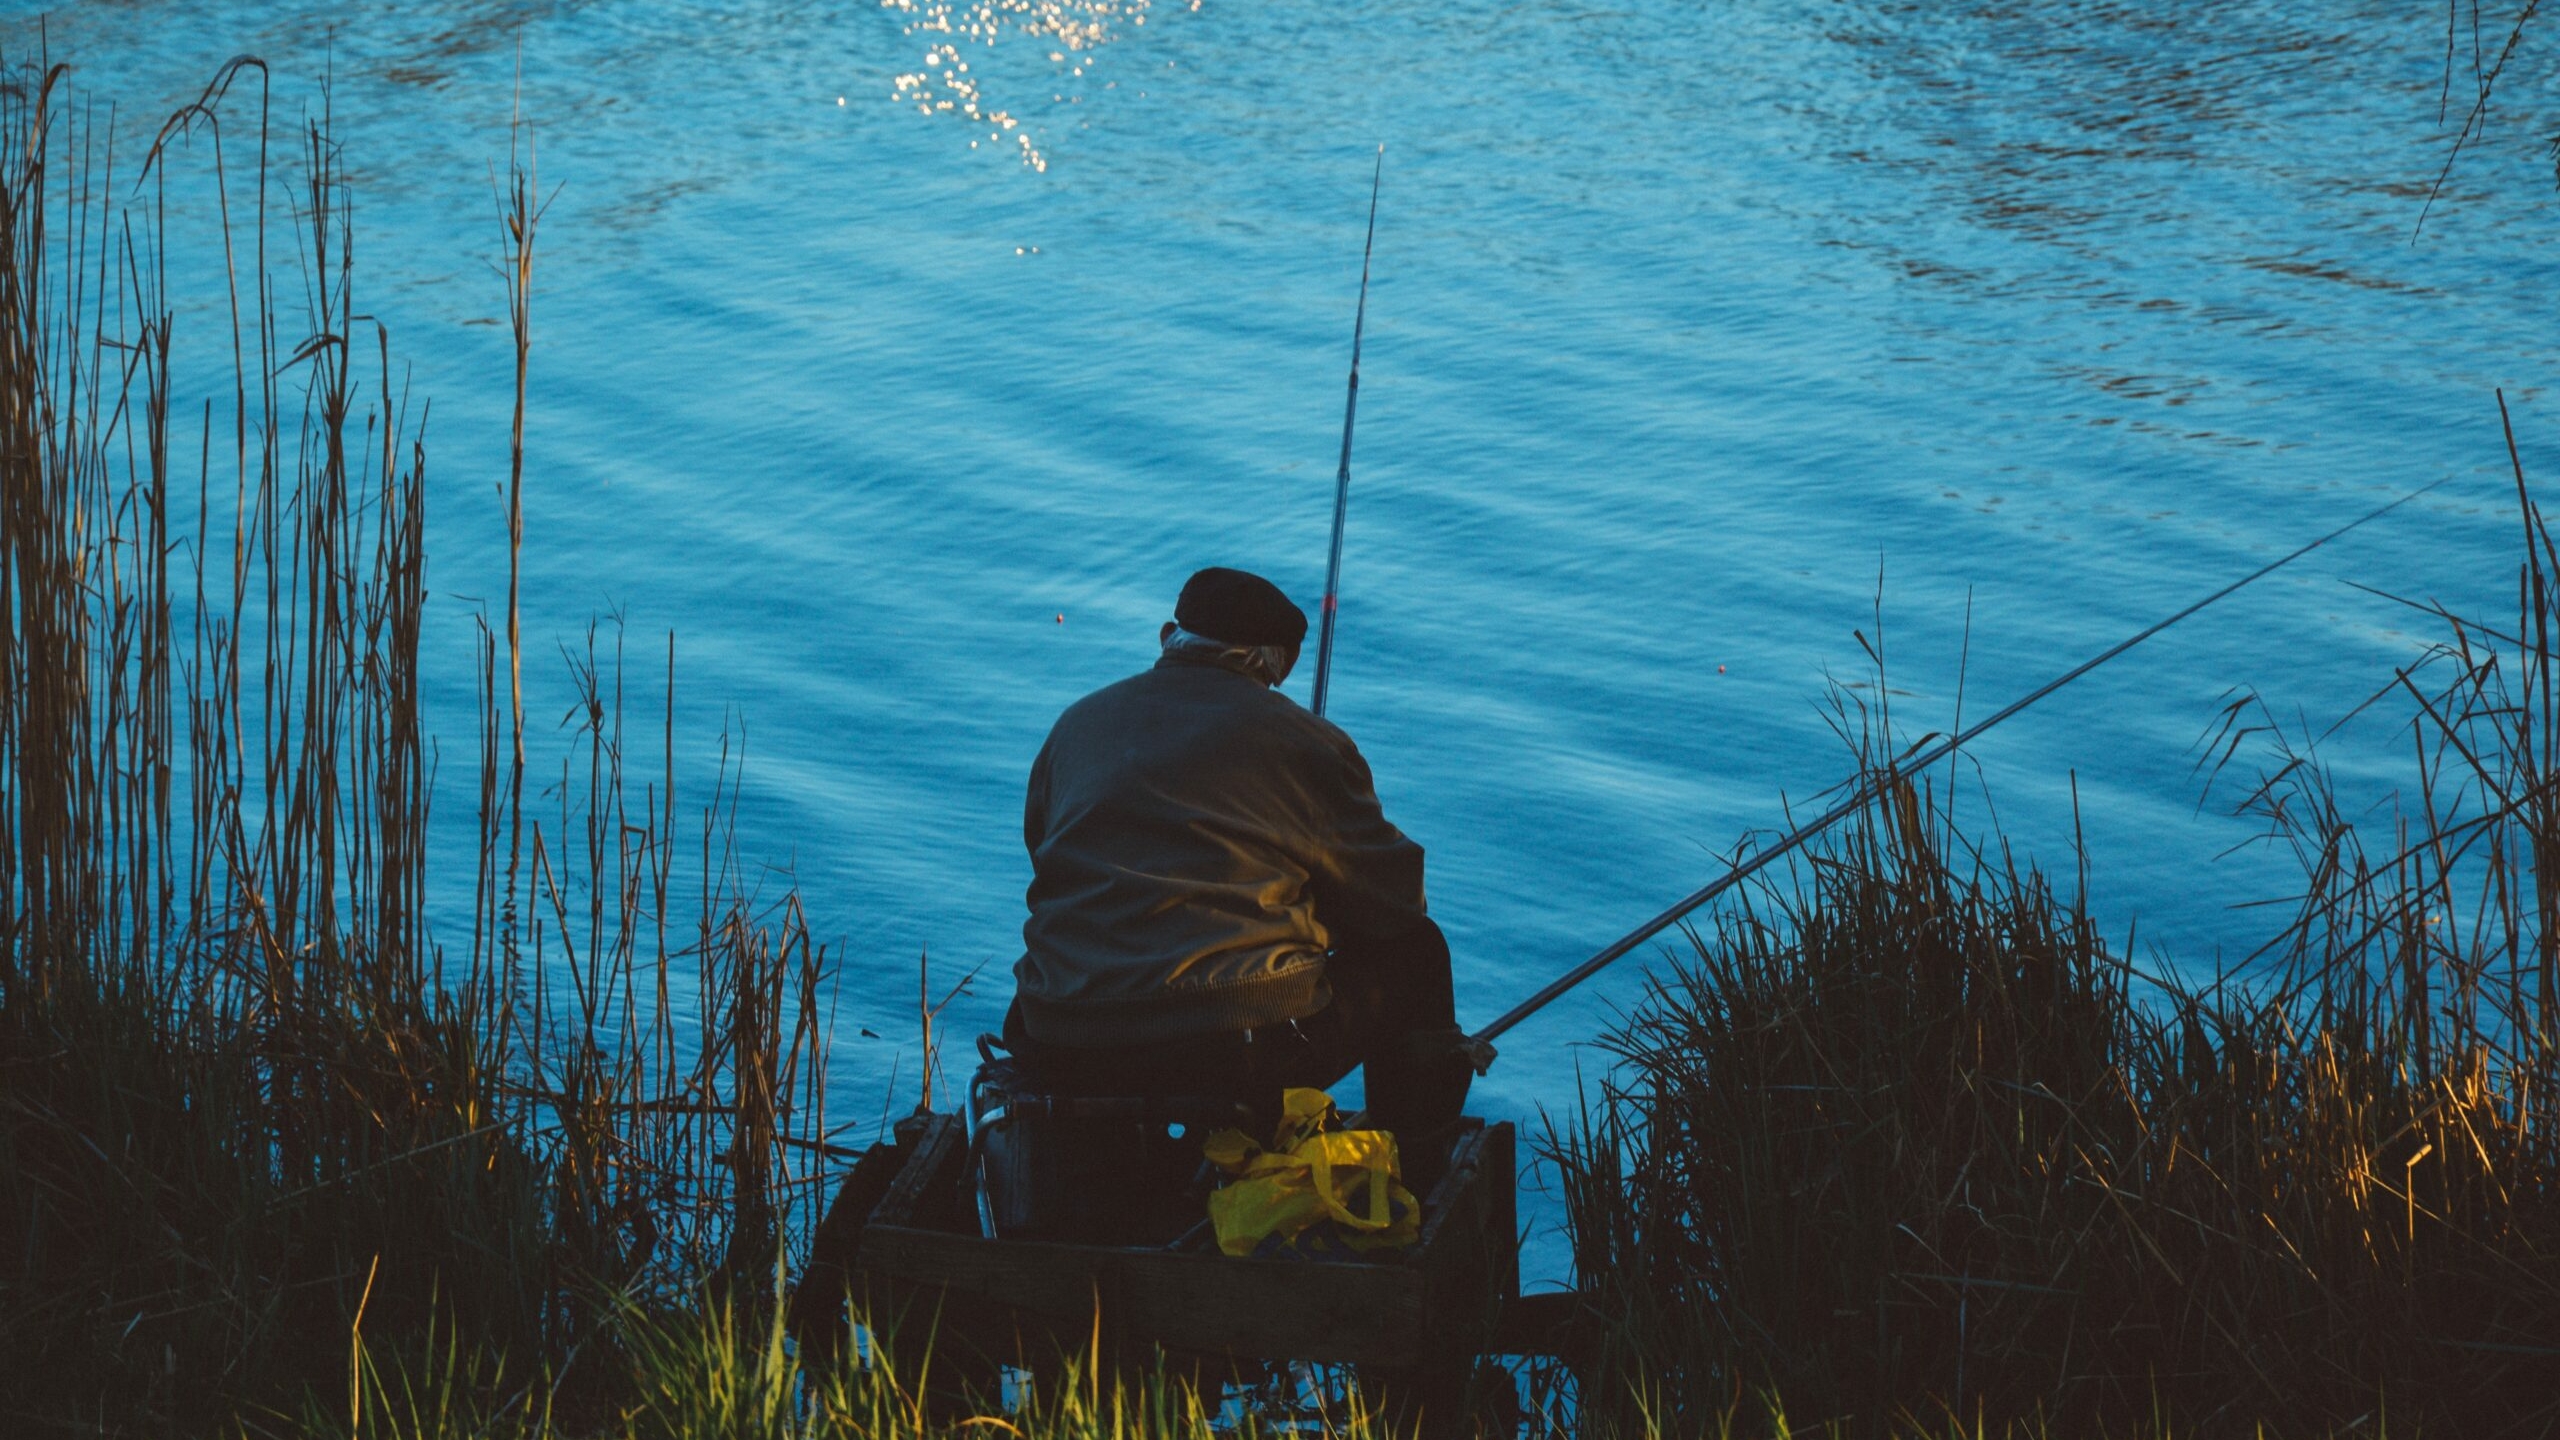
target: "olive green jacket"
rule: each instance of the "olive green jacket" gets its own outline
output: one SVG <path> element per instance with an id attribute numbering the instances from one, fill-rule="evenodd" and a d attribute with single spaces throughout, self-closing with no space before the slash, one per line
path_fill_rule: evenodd
<path id="1" fill-rule="evenodd" d="M 1033 863 L 1022 957 L 1015 966 L 1022 1020 L 1035 1040 L 1070 1046 L 1123 1045 L 1270 1025 L 1311 1015 L 1326 1005 L 1325 953 L 1340 940 L 1381 941 L 1425 923 L 1423 850 L 1383 817 L 1367 765 L 1343 730 L 1246 675 L 1189 657 L 1170 655 L 1154 667 L 1078 700 L 1058 719 L 1032 768 L 1025 806 L 1025 838 Z"/>

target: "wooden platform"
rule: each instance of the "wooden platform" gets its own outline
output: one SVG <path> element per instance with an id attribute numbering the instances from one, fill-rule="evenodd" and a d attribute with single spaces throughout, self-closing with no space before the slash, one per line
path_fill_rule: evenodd
<path id="1" fill-rule="evenodd" d="M 877 1328 L 928 1328 L 939 1355 L 956 1345 L 983 1363 L 1036 1367 L 1098 1344 L 1119 1356 L 1162 1351 L 1199 1361 L 1311 1360 L 1402 1370 L 1448 1366 L 1492 1349 L 1518 1293 L 1515 1134 L 1511 1124 L 1465 1120 L 1444 1176 L 1424 1200 L 1418 1244 L 1389 1258 L 1353 1263 L 1231 1258 L 1211 1248 L 1177 1250 L 993 1240 L 979 1236 L 964 1174 L 967 1146 L 958 1117 L 936 1115 L 918 1127 L 883 1195 L 870 1208 L 839 1283 Z M 828 1225 L 845 1241 L 852 1224 L 831 1214 Z"/>

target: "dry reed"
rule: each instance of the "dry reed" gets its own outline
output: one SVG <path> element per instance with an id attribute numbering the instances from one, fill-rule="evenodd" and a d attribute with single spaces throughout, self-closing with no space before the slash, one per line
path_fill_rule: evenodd
<path id="1" fill-rule="evenodd" d="M 357 304 L 346 181 L 324 107 L 273 144 L 264 65 L 236 60 L 168 123 L 128 179 L 115 165 L 113 125 L 66 103 L 65 68 L 10 69 L 0 81 L 0 873 L 0 1268 L 0 1427 L 205 1432 L 308 1395 L 347 1397 L 350 1348 L 430 1347 L 453 1334 L 558 1388 L 632 1303 L 668 1303 L 710 1278 L 772 1275 L 781 1241 L 814 1222 L 822 1144 L 824 956 L 792 895 L 768 902 L 737 856 L 725 816 L 737 778 L 726 753 L 690 864 L 679 828 L 671 694 L 637 795 L 627 783 L 620 637 L 569 656 L 574 698 L 551 824 L 525 807 L 521 627 L 511 595 L 503 645 L 484 628 L 477 874 L 469 950 L 450 970 L 430 923 L 430 753 L 418 697 L 426 602 L 425 453 L 382 328 Z M 213 212 L 228 324 L 203 337 L 229 366 L 192 436 L 173 421 L 179 308 L 168 297 L 171 188 Z M 509 557 L 519 546 L 534 227 L 531 175 L 512 168 L 503 204 L 517 352 Z"/>
<path id="2" fill-rule="evenodd" d="M 2414 803 L 2370 854 L 2309 746 L 2285 739 L 2252 696 L 2235 700 L 2209 739 L 2209 771 L 2253 815 L 2301 859 L 2307 881 L 2277 939 L 2242 975 L 2199 987 L 2136 973 L 2090 926 L 2081 883 L 2068 897 L 1999 848 L 1967 848 L 1908 775 L 1857 829 L 1709 925 L 1608 1041 L 1619 1061 L 1582 1119 L 1552 1137 L 1587 1306 L 1580 1396 L 1594 1427 L 1643 1430 L 1646 1417 L 1784 1413 L 1873 1435 L 1909 1425 L 2197 1434 L 2541 1434 L 2560 1421 L 2560 934 L 2559 562 L 2519 470 L 2518 621 L 2506 628 L 2432 610 L 2448 637 L 2392 680 L 2409 713 Z M 1866 756 L 1888 753 L 1853 702 L 1841 710 Z"/>

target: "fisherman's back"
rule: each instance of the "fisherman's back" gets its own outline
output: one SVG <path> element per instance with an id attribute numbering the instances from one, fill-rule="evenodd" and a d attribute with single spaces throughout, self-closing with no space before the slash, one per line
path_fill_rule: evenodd
<path id="1" fill-rule="evenodd" d="M 1367 765 L 1345 733 L 1254 678 L 1217 664 L 1169 655 L 1153 668 L 1084 697 L 1061 715 L 1034 765 L 1026 797 L 1025 836 L 1034 864 L 1018 995 L 1030 1034 L 1055 1045 L 1131 1045 L 1271 1025 L 1312 1015 L 1326 1005 L 1325 952 L 1346 935 L 1393 935 L 1424 923 L 1422 850 L 1382 818 Z"/>
<path id="2" fill-rule="evenodd" d="M 1298 660 L 1306 617 L 1269 580 L 1217 566 L 1193 574 L 1160 634 L 1157 666 L 1077 701 L 1060 717 L 1034 764 L 1026 796 L 1025 837 L 1034 866 L 1016 993 L 1001 1040 L 1037 1083 L 1088 1096 L 1225 1096 L 1274 1116 L 1284 1090 L 1329 1087 L 1361 1067 L 1373 1122 L 1432 1148 L 1456 1121 L 1474 1069 L 1455 1017 L 1448 941 L 1424 909 L 1422 850 L 1382 816 L 1368 767 L 1346 734 L 1277 692 Z"/>

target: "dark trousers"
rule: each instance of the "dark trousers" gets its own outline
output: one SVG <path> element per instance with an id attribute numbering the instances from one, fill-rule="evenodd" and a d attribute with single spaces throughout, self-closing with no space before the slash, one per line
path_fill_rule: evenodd
<path id="1" fill-rule="evenodd" d="M 1070 1093 L 1098 1095 L 1179 1095 L 1237 1099 L 1263 1114 L 1276 1115 L 1280 1090 L 1293 1087 L 1329 1088 L 1364 1065 L 1370 1123 L 1406 1136 L 1418 1136 L 1454 1121 L 1461 1113 L 1474 1071 L 1457 1049 L 1450 952 L 1440 929 L 1428 921 L 1385 942 L 1346 942 L 1327 958 L 1325 977 L 1333 997 L 1323 1011 L 1299 1020 L 1258 1028 L 1127 1047 L 1073 1047 L 1042 1044 L 1028 1036 L 1017 1003 L 1004 1020 L 1004 1044 L 1039 1083 Z"/>

